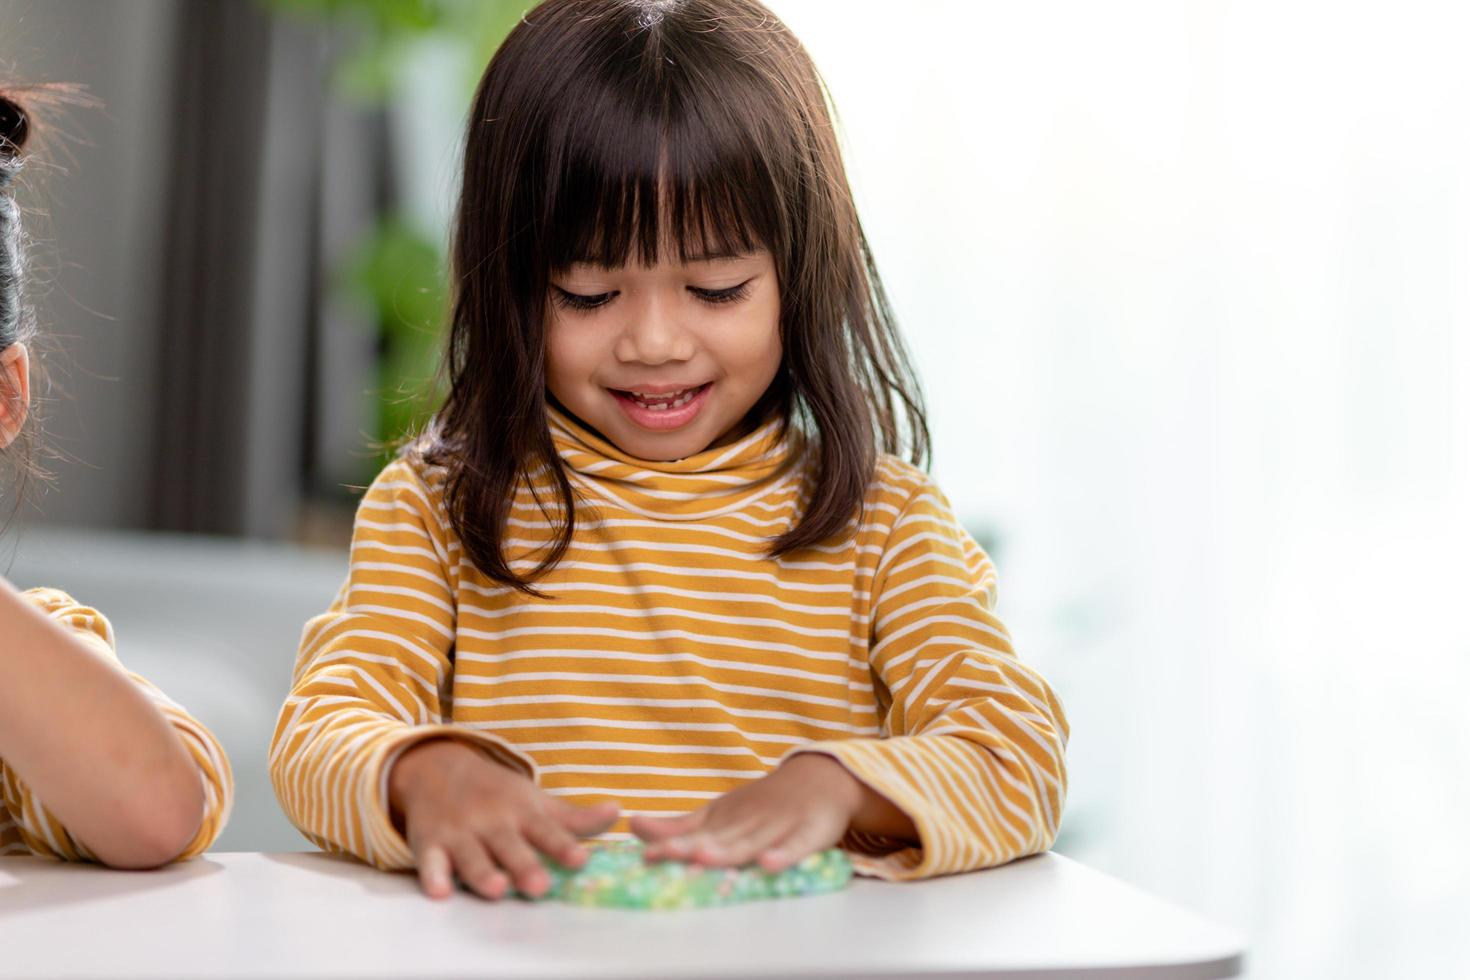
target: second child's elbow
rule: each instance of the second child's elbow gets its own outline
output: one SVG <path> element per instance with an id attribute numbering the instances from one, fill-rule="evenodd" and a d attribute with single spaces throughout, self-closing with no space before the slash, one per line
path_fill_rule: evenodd
<path id="1" fill-rule="evenodd" d="M 195 840 L 204 821 L 206 795 L 198 771 L 191 766 L 187 778 L 174 778 L 167 785 L 150 787 L 151 792 L 139 792 L 138 798 L 121 807 L 117 817 L 117 834 L 106 850 L 93 852 L 98 860 L 111 867 L 128 870 L 143 870 L 161 867 L 179 858 Z"/>

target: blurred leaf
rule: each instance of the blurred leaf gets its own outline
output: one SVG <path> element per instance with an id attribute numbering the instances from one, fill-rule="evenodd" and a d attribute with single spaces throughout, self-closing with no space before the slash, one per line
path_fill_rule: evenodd
<path id="1" fill-rule="evenodd" d="M 356 102 L 379 103 L 388 101 L 399 87 L 410 62 L 408 55 L 416 39 L 444 34 L 461 35 L 459 24 L 467 15 L 465 10 L 479 5 L 461 0 L 259 0 L 271 13 L 330 23 L 349 36 L 349 47 L 335 68 L 333 82 L 338 93 Z M 500 6 L 493 2 L 487 5 L 492 8 Z"/>
<path id="2" fill-rule="evenodd" d="M 355 98 L 389 99 L 408 67 L 405 52 L 414 40 L 431 37 L 455 40 L 463 50 L 467 73 L 466 95 L 473 91 L 485 65 L 508 33 L 533 4 L 535 0 L 259 0 L 269 12 L 305 19 L 328 22 L 359 35 L 337 71 L 336 80 L 340 92 Z"/>
<path id="3" fill-rule="evenodd" d="M 443 21 L 446 6 L 457 6 L 452 0 L 262 0 L 268 11 L 315 19 L 331 19 L 354 18 L 370 22 L 383 31 L 422 31 L 431 29 Z"/>
<path id="4" fill-rule="evenodd" d="M 444 290 L 441 252 L 437 245 L 400 218 L 387 217 L 355 246 L 347 260 L 345 281 L 373 303 L 383 323 L 390 329 L 431 329 L 436 326 L 442 313 Z"/>
<path id="5" fill-rule="evenodd" d="M 342 58 L 335 68 L 333 83 L 338 92 L 354 102 L 368 105 L 379 104 L 390 100 L 400 69 L 395 56 L 380 43 L 364 46 Z"/>
<path id="6" fill-rule="evenodd" d="M 429 239 L 395 216 L 383 216 L 376 227 L 356 244 L 337 275 L 338 286 L 372 305 L 377 317 L 380 351 L 377 382 L 378 428 L 373 441 L 384 445 L 418 429 L 438 406 L 444 393 L 433 383 L 441 354 L 446 296 L 446 264 L 442 243 Z M 402 89 L 427 40 L 463 66 L 466 106 L 492 54 L 535 0 L 257 0 L 270 14 L 329 24 L 344 37 L 345 45 L 333 70 L 332 88 L 340 98 L 371 104 L 389 104 Z M 373 468 L 364 474 L 369 481 L 384 460 L 380 454 L 364 464 Z"/>
<path id="7" fill-rule="evenodd" d="M 419 428 L 435 410 L 443 394 L 433 383 L 441 348 L 441 334 L 446 298 L 444 257 L 439 245 L 399 218 L 386 218 L 351 251 L 338 285 L 371 304 L 381 331 L 378 389 L 380 409 L 377 440 L 391 442 Z"/>
<path id="8" fill-rule="evenodd" d="M 471 40 L 466 65 L 468 76 L 466 86 L 466 93 L 473 93 L 487 64 L 505 38 L 534 4 L 534 0 L 496 0 L 477 4 L 470 4 L 470 16 L 466 36 Z"/>

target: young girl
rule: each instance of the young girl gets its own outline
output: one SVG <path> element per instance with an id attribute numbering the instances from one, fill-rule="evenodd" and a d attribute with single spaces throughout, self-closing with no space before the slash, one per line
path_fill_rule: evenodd
<path id="1" fill-rule="evenodd" d="M 308 622 L 270 755 L 274 786 L 289 816 L 314 842 L 390 870 L 416 867 L 427 894 L 447 895 L 454 874 L 486 898 L 549 887 L 538 854 L 577 867 L 587 854 L 578 837 L 643 838 L 648 857 L 780 870 L 829 845 L 846 847 L 858 872 L 897 881 L 980 868 L 1046 849 L 1055 837 L 1066 790 L 1064 713 L 1048 684 L 1017 660 L 994 608 L 995 570 L 917 461 L 928 451 L 923 410 L 851 200 L 819 77 L 798 41 L 756 0 L 548 0 L 526 15 L 488 65 L 471 110 L 453 249 L 454 298 L 447 364 L 450 392 L 433 425 L 373 482 L 357 512 L 347 579 L 329 610 Z M 917 444 L 913 463 L 900 459 L 892 398 L 901 400 Z"/>
<path id="2" fill-rule="evenodd" d="M 117 661 L 111 627 L 103 616 L 53 588 L 19 592 L 0 575 L 0 855 L 33 853 L 71 860 L 91 859 L 122 868 L 152 867 L 197 854 L 211 844 L 223 826 L 232 800 L 232 776 L 226 757 L 212 734 L 143 678 L 126 672 Z M 0 92 L 0 458 L 23 477 L 35 467 L 19 445 L 28 413 L 31 383 L 28 341 L 33 330 L 32 316 L 22 297 L 22 231 L 12 188 L 32 122 L 16 95 Z"/>

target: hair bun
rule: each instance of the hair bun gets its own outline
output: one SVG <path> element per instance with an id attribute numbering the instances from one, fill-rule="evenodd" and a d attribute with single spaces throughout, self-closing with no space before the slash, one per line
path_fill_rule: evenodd
<path id="1" fill-rule="evenodd" d="M 0 157 L 12 157 L 17 155 L 23 147 L 29 135 L 30 124 L 28 115 L 21 105 L 4 95 L 0 95 Z"/>

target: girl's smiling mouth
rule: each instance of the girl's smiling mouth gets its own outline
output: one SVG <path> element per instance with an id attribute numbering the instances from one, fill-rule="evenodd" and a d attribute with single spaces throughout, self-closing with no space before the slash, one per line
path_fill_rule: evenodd
<path id="1" fill-rule="evenodd" d="M 644 428 L 655 431 L 668 431 L 681 428 L 693 420 L 700 412 L 707 399 L 713 382 L 707 382 L 697 387 L 683 391 L 639 396 L 627 391 L 608 388 L 620 406 L 632 421 Z"/>

